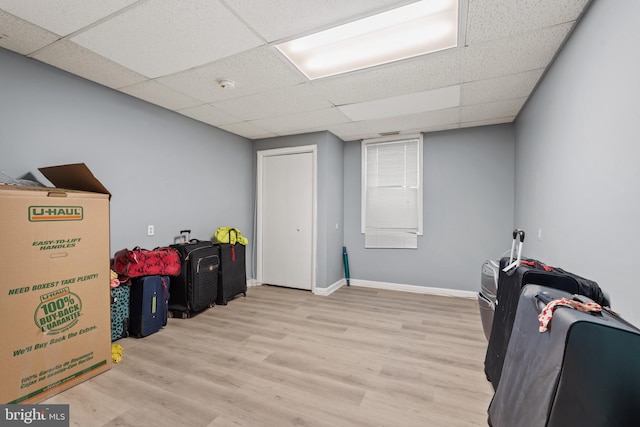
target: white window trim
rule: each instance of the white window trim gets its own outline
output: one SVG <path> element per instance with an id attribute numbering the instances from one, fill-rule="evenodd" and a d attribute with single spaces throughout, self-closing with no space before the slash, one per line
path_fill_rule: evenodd
<path id="1" fill-rule="evenodd" d="M 423 175 L 423 134 L 412 134 L 410 135 L 396 135 L 388 137 L 362 140 L 361 147 L 361 233 L 365 234 L 366 216 L 367 178 L 366 155 L 366 148 L 368 144 L 382 143 L 387 142 L 399 142 L 414 139 L 418 139 L 418 190 L 417 194 L 418 214 L 418 230 L 417 235 L 423 235 L 423 194 L 424 190 Z"/>

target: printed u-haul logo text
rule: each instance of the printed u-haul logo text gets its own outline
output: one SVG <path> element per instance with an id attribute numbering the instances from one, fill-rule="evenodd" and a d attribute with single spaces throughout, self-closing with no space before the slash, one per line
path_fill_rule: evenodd
<path id="1" fill-rule="evenodd" d="M 79 221 L 83 220 L 83 207 L 79 206 L 29 206 L 29 221 L 33 222 L 48 221 Z"/>

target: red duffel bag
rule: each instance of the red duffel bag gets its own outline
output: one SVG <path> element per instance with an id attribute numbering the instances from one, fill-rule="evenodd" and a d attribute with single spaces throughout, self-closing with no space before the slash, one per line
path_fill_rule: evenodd
<path id="1" fill-rule="evenodd" d="M 133 250 L 123 249 L 115 253 L 112 268 L 119 275 L 131 278 L 155 275 L 176 276 L 180 274 L 181 266 L 178 250 L 168 247 L 160 247 L 152 250 L 142 249 L 136 246 Z"/>

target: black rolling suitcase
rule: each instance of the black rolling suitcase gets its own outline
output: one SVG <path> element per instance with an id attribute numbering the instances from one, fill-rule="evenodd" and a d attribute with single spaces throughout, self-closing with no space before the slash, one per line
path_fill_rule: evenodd
<path id="1" fill-rule="evenodd" d="M 500 258 L 487 260 L 483 263 L 481 271 L 481 288 L 478 294 L 478 305 L 484 333 L 487 340 L 490 340 L 497 302 L 497 296 L 498 282 L 500 267 Z M 517 229 L 513 231 L 513 237 L 509 261 L 510 259 L 509 267 L 512 267 L 511 261 L 515 265 L 519 264 L 521 260 L 522 250 L 525 234 L 523 230 Z"/>
<path id="2" fill-rule="evenodd" d="M 216 304 L 225 305 L 235 297 L 241 294 L 246 295 L 247 290 L 246 275 L 246 247 L 239 243 L 232 244 L 230 243 L 219 243 L 220 251 L 220 271 L 218 287 L 218 294 Z M 234 229 L 230 229 L 229 234 L 236 231 Z M 232 242 L 231 235 L 228 241 Z"/>
<path id="3" fill-rule="evenodd" d="M 489 408 L 489 424 L 494 427 L 623 427 L 640 426 L 640 331 L 606 309 L 596 313 L 579 311 L 573 308 L 561 306 L 556 307 L 546 332 L 539 332 L 538 315 L 549 301 L 565 297 L 587 303 L 593 300 L 555 289 L 536 285 L 526 285 L 520 296 L 511 339 L 509 343 L 500 382 Z"/>
<path id="4" fill-rule="evenodd" d="M 504 359 L 511 335 L 521 289 L 528 284 L 537 284 L 559 289 L 574 294 L 587 296 L 599 304 L 609 307 L 609 302 L 596 282 L 581 277 L 559 268 L 551 267 L 545 265 L 539 261 L 531 259 L 514 260 L 513 256 L 501 258 L 498 280 L 497 301 L 484 365 L 486 376 L 496 390 L 500 380 Z M 525 239 L 523 230 L 515 230 L 514 235 L 514 240 L 520 235 L 521 242 Z M 514 266 L 507 271 L 503 271 L 510 266 Z"/>
<path id="5" fill-rule="evenodd" d="M 210 241 L 189 240 L 190 230 L 181 230 L 185 243 L 170 245 L 179 252 L 181 263 L 181 274 L 173 278 L 171 282 L 172 289 L 169 301 L 169 316 L 187 318 L 193 314 L 214 306 L 217 298 L 218 284 L 218 277 L 220 265 L 219 248 Z"/>
<path id="6" fill-rule="evenodd" d="M 131 336 L 142 337 L 152 334 L 158 331 L 167 324 L 168 310 L 168 300 L 170 293 L 170 280 L 168 276 L 145 276 L 134 279 L 132 279 L 130 299 L 130 315 L 129 332 Z"/>
<path id="7" fill-rule="evenodd" d="M 220 248 L 220 268 L 218 290 L 217 304 L 224 305 L 237 296 L 241 294 L 245 296 L 247 291 L 246 272 L 246 246 L 239 244 L 229 244 L 224 243 L 218 244 Z"/>

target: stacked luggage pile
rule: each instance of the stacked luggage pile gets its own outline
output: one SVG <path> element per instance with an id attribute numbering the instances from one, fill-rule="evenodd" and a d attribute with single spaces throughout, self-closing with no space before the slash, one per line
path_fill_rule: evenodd
<path id="1" fill-rule="evenodd" d="M 128 336 L 143 337 L 155 333 L 167 325 L 167 319 L 171 317 L 188 318 L 216 305 L 224 305 L 240 294 L 247 296 L 245 246 L 248 242 L 237 229 L 229 227 L 219 228 L 211 241 L 204 241 L 190 238 L 190 230 L 181 230 L 179 242 L 168 246 L 148 250 L 137 247 L 131 250 L 125 248 L 115 253 L 112 263 L 112 277 L 111 288 L 112 341 Z"/>
<path id="2" fill-rule="evenodd" d="M 167 247 L 148 250 L 137 247 L 132 250 L 124 249 L 117 252 L 114 257 L 112 264 L 111 297 L 112 341 L 131 335 L 138 337 L 146 336 L 156 332 L 167 324 L 167 304 L 169 296 L 170 277 L 179 273 L 180 269 L 178 254 L 175 250 Z"/>
<path id="3" fill-rule="evenodd" d="M 609 308 L 610 302 L 597 283 L 556 267 L 550 267 L 537 260 L 521 257 L 525 233 L 521 230 L 514 230 L 510 256 L 484 262 L 482 270 L 481 290 L 478 297 L 484 331 L 489 341 L 484 365 L 486 376 L 496 391 L 487 412 L 489 425 L 495 427 L 640 426 L 640 330 L 627 322 Z"/>

